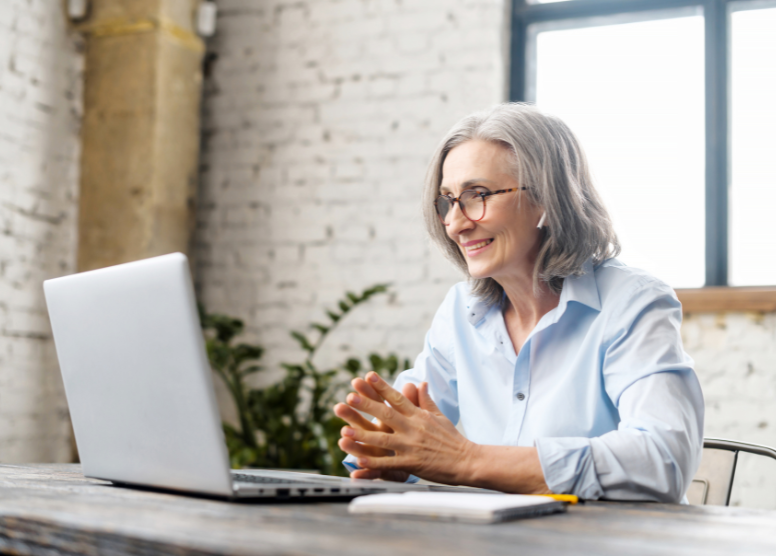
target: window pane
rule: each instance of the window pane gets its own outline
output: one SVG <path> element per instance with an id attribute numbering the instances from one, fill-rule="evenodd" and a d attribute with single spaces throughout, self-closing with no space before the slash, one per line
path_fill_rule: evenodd
<path id="1" fill-rule="evenodd" d="M 546 30 L 548 24 L 538 24 L 530 32 L 535 34 L 535 80 L 528 76 L 528 95 L 534 89 L 537 106 L 563 118 L 578 135 L 588 155 L 596 184 L 609 210 L 623 246 L 621 260 L 630 265 L 646 269 L 675 287 L 700 287 L 705 281 L 704 197 L 704 23 L 697 11 L 683 11 L 678 18 L 665 13 L 638 16 L 643 20 L 594 20 L 595 26 Z"/>
<path id="2" fill-rule="evenodd" d="M 730 285 L 776 285 L 776 217 L 773 212 L 776 205 L 776 166 L 773 161 L 776 150 L 776 8 L 734 12 L 731 15 L 731 175 L 730 202 Z"/>

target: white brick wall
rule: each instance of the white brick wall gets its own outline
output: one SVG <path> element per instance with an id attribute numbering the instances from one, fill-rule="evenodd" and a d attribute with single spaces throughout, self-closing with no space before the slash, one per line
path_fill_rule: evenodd
<path id="1" fill-rule="evenodd" d="M 682 329 L 685 348 L 696 361 L 696 368 L 701 380 L 706 403 L 705 436 L 710 437 L 727 438 L 776 447 L 776 332 L 776 314 L 731 313 L 727 314 L 700 314 L 686 317 Z M 741 455 L 739 461 L 736 483 L 731 498 L 731 504 L 776 509 L 776 461 L 756 456 Z"/>
<path id="2" fill-rule="evenodd" d="M 0 4 L 0 462 L 67 461 L 70 457 L 68 415 L 46 312 L 41 283 L 44 279 L 73 272 L 75 263 L 77 212 L 78 127 L 80 122 L 82 58 L 76 39 L 67 34 L 61 4 L 50 0 L 3 0 Z"/>
<path id="3" fill-rule="evenodd" d="M 419 217 L 419 191 L 429 155 L 446 130 L 462 115 L 504 99 L 505 79 L 504 35 L 506 9 L 502 0 L 309 0 L 305 1 L 219 0 L 219 29 L 210 49 L 218 55 L 206 84 L 202 181 L 195 251 L 199 293 L 209 308 L 245 318 L 249 336 L 267 346 L 266 366 L 302 358 L 287 332 L 321 317 L 323 307 L 331 305 L 345 289 L 356 290 L 380 281 L 392 281 L 395 293 L 354 314 L 321 355 L 321 362 L 339 362 L 347 355 L 378 349 L 415 357 L 438 303 L 458 276 L 426 241 Z M 776 320 L 773 314 L 759 320 L 745 315 L 703 315 L 689 318 L 684 329 L 687 349 L 696 360 L 708 403 L 707 434 L 776 445 L 776 416 L 771 402 L 776 398 Z M 776 472 L 743 460 L 740 469 L 745 479 L 734 493 L 733 503 L 776 507 Z"/>

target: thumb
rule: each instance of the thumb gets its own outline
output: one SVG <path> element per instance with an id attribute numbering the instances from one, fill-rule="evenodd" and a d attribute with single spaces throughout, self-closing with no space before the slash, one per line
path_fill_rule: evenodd
<path id="1" fill-rule="evenodd" d="M 428 411 L 433 414 L 441 415 L 442 414 L 432 399 L 428 391 L 428 382 L 422 382 L 420 386 L 418 394 L 419 404 L 420 408 Z"/>

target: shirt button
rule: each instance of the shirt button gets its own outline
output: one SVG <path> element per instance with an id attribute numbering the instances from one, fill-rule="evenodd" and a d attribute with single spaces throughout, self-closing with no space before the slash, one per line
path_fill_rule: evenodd
<path id="1" fill-rule="evenodd" d="M 525 399 L 525 395 L 521 392 L 519 392 L 516 397 L 517 397 L 517 399 L 521 401 Z"/>

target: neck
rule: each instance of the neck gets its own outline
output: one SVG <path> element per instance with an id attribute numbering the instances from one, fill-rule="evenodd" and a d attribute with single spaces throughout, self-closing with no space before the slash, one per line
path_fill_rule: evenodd
<path id="1" fill-rule="evenodd" d="M 519 324 L 520 328 L 533 329 L 540 319 L 548 312 L 558 305 L 560 295 L 552 291 L 546 283 L 540 282 L 538 291 L 534 292 L 532 272 L 532 268 L 522 274 L 513 276 L 499 282 L 505 292 L 508 303 L 504 310 L 505 314 L 512 313 L 510 316 Z"/>

